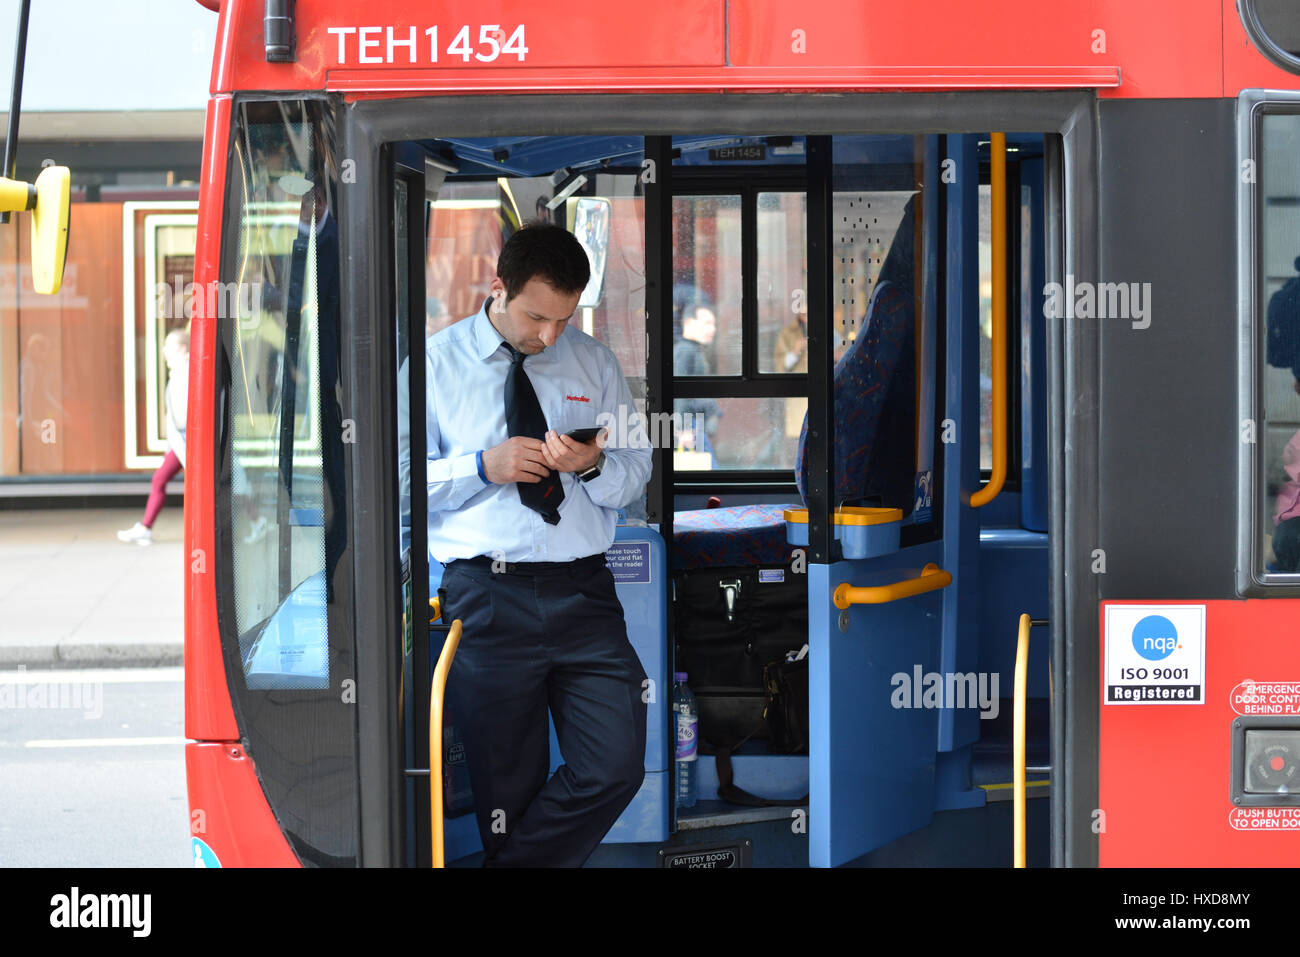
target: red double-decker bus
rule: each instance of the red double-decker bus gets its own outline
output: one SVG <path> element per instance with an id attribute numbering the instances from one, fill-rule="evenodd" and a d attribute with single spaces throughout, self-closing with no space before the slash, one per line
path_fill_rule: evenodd
<path id="1" fill-rule="evenodd" d="M 454 713 L 430 731 L 434 668 L 448 629 L 423 613 L 441 578 L 428 550 L 424 365 L 419 344 L 481 307 L 505 238 L 535 218 L 565 225 L 585 244 L 594 272 L 572 324 L 614 350 L 636 402 L 625 417 L 652 435 L 654 470 L 643 497 L 624 510 L 608 557 L 649 687 L 645 782 L 589 863 L 635 866 L 974 864 L 989 865 L 1278 865 L 1294 857 L 1300 837 L 1300 654 L 1291 637 L 1300 608 L 1300 411 L 1300 179 L 1300 25 L 1286 4 L 1261 0 L 1097 0 L 1091 3 L 684 0 L 660 11 L 591 4 L 206 0 L 220 20 L 207 116 L 195 280 L 208 290 L 193 319 L 187 500 L 186 763 L 196 862 L 210 866 L 477 864 L 481 848 Z M 697 760 L 698 802 L 676 800 L 672 673 L 687 670 L 717 754 Z M 800 735 L 772 727 L 761 672 L 770 662 L 803 663 L 806 690 L 779 704 Z"/>

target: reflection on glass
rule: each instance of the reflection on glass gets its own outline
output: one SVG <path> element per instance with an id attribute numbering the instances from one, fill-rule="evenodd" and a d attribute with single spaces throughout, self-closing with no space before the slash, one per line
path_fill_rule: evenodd
<path id="1" fill-rule="evenodd" d="M 1300 115 L 1263 115 L 1258 171 L 1260 239 L 1258 288 L 1259 302 L 1265 313 L 1262 350 L 1267 365 L 1261 370 L 1264 422 L 1261 440 L 1263 455 L 1261 513 L 1258 517 L 1261 547 L 1260 564 L 1266 573 L 1300 573 L 1300 169 L 1291 159 L 1300 148 Z"/>
<path id="2" fill-rule="evenodd" d="M 982 470 L 991 470 L 993 465 L 992 426 L 992 250 L 991 223 L 991 185 L 981 184 L 978 191 L 979 265 L 979 325 L 980 331 L 979 350 L 980 420 L 980 466 Z"/>
<path id="3" fill-rule="evenodd" d="M 794 467 L 798 433 L 791 437 L 786 431 L 786 399 L 779 397 L 759 397 L 755 398 L 725 398 L 711 401 L 725 427 L 708 437 L 708 445 L 703 449 L 690 435 L 683 441 L 682 430 L 678 432 L 678 446 L 674 453 L 673 468 L 679 471 L 750 469 L 790 469 Z"/>
<path id="4" fill-rule="evenodd" d="M 807 280 L 806 235 L 807 200 L 804 192 L 766 192 L 757 194 L 758 356 L 760 373 L 803 374 L 807 372 Z M 797 440 L 807 409 L 807 399 L 803 397 L 784 398 L 784 435 Z"/>
<path id="5" fill-rule="evenodd" d="M 680 376 L 739 375 L 741 370 L 741 308 L 743 284 L 742 271 L 741 200 L 738 195 L 680 196 L 673 198 L 674 374 Z"/>
<path id="6" fill-rule="evenodd" d="M 230 342 L 231 377 L 230 400 L 232 492 L 240 508 L 231 508 L 235 611 L 248 687 L 328 688 L 325 594 L 325 537 L 323 514 L 317 261 L 321 242 L 337 243 L 337 231 L 330 218 L 309 123 L 293 129 L 277 122 L 249 123 L 236 149 L 243 194 L 237 197 L 237 282 L 257 285 L 261 294 L 250 299 L 258 306 L 247 315 L 221 316 Z"/>

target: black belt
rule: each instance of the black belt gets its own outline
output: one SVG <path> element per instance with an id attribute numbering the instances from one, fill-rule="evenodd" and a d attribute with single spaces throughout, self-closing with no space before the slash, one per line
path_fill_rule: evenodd
<path id="1" fill-rule="evenodd" d="M 447 568 L 454 564 L 462 562 L 473 567 L 500 573 L 523 575 L 537 575 L 548 574 L 566 570 L 586 571 L 605 567 L 606 563 L 604 552 L 564 562 L 528 562 L 510 563 L 499 561 L 488 556 L 479 556 L 471 558 L 454 560 L 448 563 Z"/>

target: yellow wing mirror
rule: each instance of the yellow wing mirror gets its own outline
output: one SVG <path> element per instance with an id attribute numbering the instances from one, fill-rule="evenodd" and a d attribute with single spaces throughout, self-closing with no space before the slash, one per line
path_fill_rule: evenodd
<path id="1" fill-rule="evenodd" d="M 63 276 L 67 248 L 70 205 L 70 172 L 67 167 L 51 166 L 45 168 L 37 177 L 35 184 L 0 177 L 0 212 L 32 211 L 31 234 L 32 277 L 35 291 L 42 294 L 53 294 L 59 291 Z"/>

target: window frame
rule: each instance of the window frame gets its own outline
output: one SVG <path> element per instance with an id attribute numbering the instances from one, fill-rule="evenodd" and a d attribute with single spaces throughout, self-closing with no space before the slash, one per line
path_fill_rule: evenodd
<path id="1" fill-rule="evenodd" d="M 744 181 L 737 183 L 737 170 L 725 167 L 673 167 L 670 196 L 739 196 L 741 203 L 741 372 L 737 375 L 684 376 L 672 375 L 672 395 L 674 399 L 785 398 L 807 396 L 807 373 L 765 373 L 758 371 L 757 248 L 757 197 L 760 192 L 795 192 L 807 195 L 808 181 L 804 166 L 744 167 Z M 700 471 L 674 471 L 677 494 L 692 494 L 698 491 L 721 494 L 755 490 L 759 486 L 778 494 L 795 493 L 793 470 L 744 468 Z M 805 219 L 805 244 L 808 224 Z"/>

